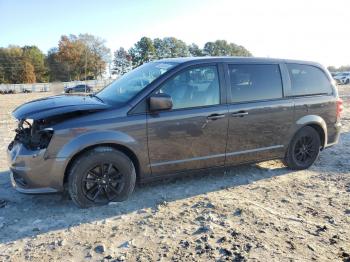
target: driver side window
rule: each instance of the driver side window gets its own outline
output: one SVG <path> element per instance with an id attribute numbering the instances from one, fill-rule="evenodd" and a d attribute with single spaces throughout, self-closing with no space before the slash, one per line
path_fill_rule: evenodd
<path id="1" fill-rule="evenodd" d="M 157 93 L 163 93 L 167 94 L 171 96 L 173 101 L 173 109 L 177 109 L 186 108 L 216 105 L 220 103 L 220 87 L 218 77 L 217 66 L 204 66 L 202 67 L 192 68 L 184 71 L 167 81 L 160 88 Z"/>

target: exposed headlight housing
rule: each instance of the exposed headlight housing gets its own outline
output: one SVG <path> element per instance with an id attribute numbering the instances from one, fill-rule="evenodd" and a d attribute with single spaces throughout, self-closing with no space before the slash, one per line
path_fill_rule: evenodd
<path id="1" fill-rule="evenodd" d="M 28 149 L 33 150 L 37 150 L 47 148 L 50 141 L 54 132 L 52 128 L 45 127 L 40 121 L 34 121 L 30 119 L 19 120 L 18 128 L 14 131 L 16 131 L 15 141 L 18 141 L 24 145 Z"/>

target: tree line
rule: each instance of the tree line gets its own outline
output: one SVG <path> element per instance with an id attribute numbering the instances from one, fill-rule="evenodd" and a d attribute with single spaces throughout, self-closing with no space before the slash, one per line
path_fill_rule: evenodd
<path id="1" fill-rule="evenodd" d="M 331 72 L 349 72 L 350 70 L 350 65 L 345 65 L 338 67 L 332 66 L 328 66 L 327 69 Z"/>
<path id="2" fill-rule="evenodd" d="M 134 46 L 127 51 L 122 47 L 115 51 L 113 62 L 113 72 L 117 74 L 123 74 L 136 67 L 153 60 L 168 58 L 185 57 L 192 56 L 196 57 L 201 56 L 253 56 L 245 47 L 233 43 L 229 43 L 225 40 L 217 40 L 214 42 L 209 42 L 205 43 L 203 50 L 196 44 L 187 45 L 185 42 L 174 37 L 166 37 L 162 39 L 158 38 L 153 39 L 146 37 L 142 37 Z"/>
<path id="3" fill-rule="evenodd" d="M 110 51 L 105 45 L 105 40 L 88 34 L 61 36 L 57 47 L 50 49 L 46 55 L 37 46 L 27 46 L 21 47 L 12 45 L 5 48 L 0 48 L 0 83 L 29 83 L 42 82 L 65 81 L 91 79 L 95 79 L 100 76 L 105 72 L 107 63 L 110 55 Z"/>
<path id="4" fill-rule="evenodd" d="M 106 47 L 105 40 L 89 34 L 71 35 L 62 35 L 58 43 L 57 47 L 50 49 L 46 55 L 37 46 L 11 46 L 0 48 L 0 83 L 28 83 L 95 79 L 102 76 L 106 71 L 108 64 L 113 74 L 121 75 L 138 66 L 150 61 L 165 58 L 169 58 L 195 56 L 253 56 L 250 52 L 242 46 L 222 40 L 217 40 L 213 42 L 207 42 L 202 49 L 195 43 L 188 45 L 185 42 L 174 37 L 157 38 L 153 39 L 147 37 L 143 37 L 128 50 L 122 47 L 115 51 L 112 60 L 110 49 Z"/>

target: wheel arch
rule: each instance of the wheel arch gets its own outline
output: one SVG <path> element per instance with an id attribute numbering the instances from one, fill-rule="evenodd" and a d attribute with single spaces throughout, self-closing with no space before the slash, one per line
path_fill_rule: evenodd
<path id="1" fill-rule="evenodd" d="M 297 128 L 293 136 L 301 129 L 306 126 L 309 126 L 315 129 L 319 135 L 320 136 L 322 149 L 327 145 L 327 137 L 328 137 L 326 121 L 325 123 L 324 119 L 319 116 L 315 115 L 307 115 L 297 120 L 296 125 L 297 123 Z"/>
<path id="2" fill-rule="evenodd" d="M 85 153 L 96 148 L 101 147 L 109 147 L 121 152 L 128 156 L 133 163 L 135 168 L 137 180 L 141 179 L 140 178 L 140 173 L 141 171 L 140 164 L 139 160 L 134 152 L 129 148 L 127 146 L 116 143 L 97 143 L 99 144 L 90 145 L 82 149 L 74 154 L 69 160 L 65 168 L 64 172 L 63 185 L 65 185 L 68 181 L 69 171 L 76 160 L 77 159 Z"/>

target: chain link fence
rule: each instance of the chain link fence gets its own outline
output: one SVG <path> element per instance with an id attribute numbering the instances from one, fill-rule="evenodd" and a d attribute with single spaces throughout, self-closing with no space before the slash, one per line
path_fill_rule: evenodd
<path id="1" fill-rule="evenodd" d="M 99 80 L 78 81 L 64 82 L 43 83 L 25 84 L 0 84 L 0 93 L 3 94 L 24 93 L 45 92 L 51 92 L 55 94 L 63 93 L 65 87 L 73 87 L 80 84 L 85 84 L 92 87 L 95 92 L 101 89 L 113 81 L 113 79 L 101 79 Z"/>

